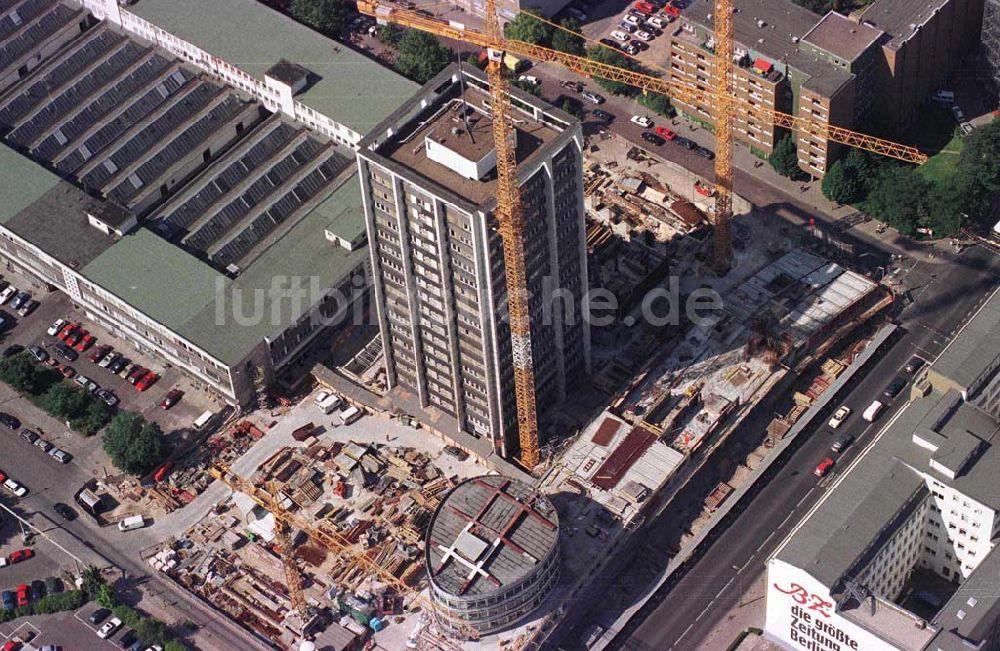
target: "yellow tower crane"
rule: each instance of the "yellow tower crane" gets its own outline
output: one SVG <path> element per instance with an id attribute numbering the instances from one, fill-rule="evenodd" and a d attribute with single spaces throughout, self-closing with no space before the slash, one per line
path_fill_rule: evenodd
<path id="1" fill-rule="evenodd" d="M 290 533 L 291 529 L 298 529 L 312 540 L 339 556 L 350 559 L 352 566 L 360 567 L 392 587 L 404 598 L 410 597 L 413 603 L 424 608 L 446 622 L 449 627 L 466 639 L 474 640 L 480 638 L 476 629 L 439 608 L 433 602 L 388 570 L 377 563 L 355 544 L 337 532 L 321 526 L 315 526 L 301 515 L 290 511 L 281 504 L 274 493 L 245 479 L 223 464 L 218 463 L 208 468 L 208 473 L 214 478 L 224 483 L 231 489 L 245 494 L 274 517 L 276 531 L 284 532 L 284 543 L 279 533 L 279 544 L 291 594 L 294 586 L 304 607 L 305 601 L 301 591 L 301 576 L 294 561 Z M 298 610 L 304 616 L 306 611 Z M 292 596 L 293 606 L 296 598 Z"/>
<path id="2" fill-rule="evenodd" d="M 716 108 L 716 212 L 713 262 L 719 273 L 728 270 L 731 258 L 730 225 L 732 214 L 733 167 L 733 123 L 737 112 L 796 132 L 823 137 L 827 140 L 913 163 L 925 163 L 928 157 L 915 148 L 811 119 L 787 114 L 767 107 L 752 105 L 733 93 L 733 0 L 715 0 L 714 28 L 716 79 L 714 90 L 704 90 L 689 82 L 680 82 L 604 63 L 530 43 L 506 38 L 499 23 L 494 0 L 486 0 L 486 31 L 471 29 L 462 24 L 430 17 L 381 0 L 357 0 L 357 10 L 381 21 L 419 30 L 484 48 L 489 54 L 488 74 L 493 110 L 493 130 L 497 153 L 498 186 L 496 215 L 500 226 L 507 274 L 508 307 L 511 327 L 521 464 L 530 470 L 539 462 L 539 445 L 531 349 L 530 322 L 523 250 L 523 225 L 510 119 L 510 101 L 502 64 L 505 53 L 540 61 L 555 62 L 582 75 L 625 83 L 646 91 L 666 95 L 689 104 L 706 103 Z"/>

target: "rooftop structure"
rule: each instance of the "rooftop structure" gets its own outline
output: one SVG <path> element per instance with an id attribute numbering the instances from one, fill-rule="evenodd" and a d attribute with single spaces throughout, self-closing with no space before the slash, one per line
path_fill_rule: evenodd
<path id="1" fill-rule="evenodd" d="M 989 81 L 993 97 L 1000 97 L 1000 0 L 985 0 L 982 31 L 982 46 L 987 65 L 992 76 Z"/>
<path id="2" fill-rule="evenodd" d="M 865 23 L 859 23 L 835 11 L 829 11 L 801 40 L 832 54 L 847 62 L 851 62 L 863 55 L 870 47 L 881 39 L 885 32 Z"/>
<path id="3" fill-rule="evenodd" d="M 883 45 L 892 49 L 898 49 L 906 41 L 915 36 L 922 26 L 950 4 L 953 0 L 878 0 L 858 12 L 858 18 L 865 23 L 884 32 L 891 37 Z"/>
<path id="4" fill-rule="evenodd" d="M 467 480 L 454 488 L 440 504 L 428 528 L 426 548 L 426 560 L 433 598 L 455 617 L 470 624 L 483 634 L 495 631 L 511 625 L 540 605 L 558 577 L 558 517 L 552 503 L 518 480 L 492 475 Z"/>
<path id="5" fill-rule="evenodd" d="M 857 648 L 957 649 L 970 642 L 974 646 L 990 638 L 1000 612 L 991 596 L 995 591 L 1000 553 L 991 542 L 1000 526 L 1000 488 L 996 481 L 996 470 L 1000 465 L 1000 419 L 982 409 L 977 399 L 990 384 L 963 397 L 953 386 L 957 369 L 947 350 L 914 385 L 914 401 L 904 407 L 872 446 L 795 530 L 769 561 L 769 583 L 782 588 L 792 580 L 823 599 L 829 599 L 838 617 L 826 623 L 846 631 L 855 640 L 871 638 Z M 908 581 L 917 569 L 934 573 L 958 587 L 953 598 L 929 621 L 899 605 Z M 955 339 L 956 350 L 982 349 L 990 343 L 1000 318 L 996 309 L 1000 296 L 996 293 Z M 787 640 L 788 598 L 778 590 L 769 590 L 767 631 Z M 994 376 L 1000 357 L 989 349 L 987 357 Z"/>

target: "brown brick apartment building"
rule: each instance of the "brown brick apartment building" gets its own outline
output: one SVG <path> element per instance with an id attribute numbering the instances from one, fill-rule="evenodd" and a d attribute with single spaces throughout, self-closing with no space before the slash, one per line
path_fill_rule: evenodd
<path id="1" fill-rule="evenodd" d="M 788 0 L 739 0 L 735 17 L 736 53 L 735 86 L 737 94 L 745 103 L 846 127 L 869 128 L 873 119 L 879 124 L 903 129 L 914 121 L 917 108 L 932 90 L 938 88 L 977 39 L 981 23 L 983 0 L 877 0 L 862 13 L 848 17 L 832 11 L 822 18 Z M 686 7 L 670 33 L 669 69 L 672 79 L 709 91 L 714 83 L 712 1 L 695 0 Z M 818 131 L 797 136 L 800 168 L 813 176 L 822 177 L 842 148 L 830 142 Z M 766 117 L 750 109 L 735 125 L 737 139 L 762 156 L 770 155 L 781 135 Z M 713 105 L 676 103 L 691 118 L 710 124 L 716 119 Z"/>

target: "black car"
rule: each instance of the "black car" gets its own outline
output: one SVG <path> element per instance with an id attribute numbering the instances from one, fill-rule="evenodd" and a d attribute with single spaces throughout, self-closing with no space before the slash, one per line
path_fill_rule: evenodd
<path id="1" fill-rule="evenodd" d="M 45 350 L 38 346 L 33 345 L 26 348 L 27 352 L 31 354 L 38 362 L 45 362 L 49 357 L 48 353 Z"/>
<path id="2" fill-rule="evenodd" d="M 698 155 L 710 160 L 714 159 L 715 155 L 712 151 L 704 147 L 699 147 L 695 150 Z"/>
<path id="3" fill-rule="evenodd" d="M 76 519 L 77 515 L 75 510 L 66 504 L 61 502 L 53 504 L 53 508 L 56 513 L 66 521 L 72 521 Z"/>
<path id="4" fill-rule="evenodd" d="M 39 438 L 39 436 L 36 432 L 26 429 L 20 432 L 20 436 L 33 445 Z"/>
<path id="5" fill-rule="evenodd" d="M 21 422 L 15 417 L 9 414 L 0 411 L 0 424 L 7 428 L 11 430 L 18 430 L 21 426 Z"/>
<path id="6" fill-rule="evenodd" d="M 460 461 L 464 461 L 469 458 L 469 454 L 460 448 L 456 446 L 445 446 L 443 451 L 447 454 L 454 457 Z"/>
<path id="7" fill-rule="evenodd" d="M 680 145 L 684 148 L 688 150 L 693 150 L 698 147 L 696 143 L 686 138 L 679 137 L 675 139 L 676 143 Z"/>
<path id="8" fill-rule="evenodd" d="M 559 83 L 562 87 L 577 93 L 581 93 L 584 87 L 582 83 L 574 81 L 568 80 L 564 80 Z"/>
<path id="9" fill-rule="evenodd" d="M 137 635 L 132 629 L 126 631 L 119 640 L 119 644 L 120 648 L 128 650 L 138 639 Z"/>
<path id="10" fill-rule="evenodd" d="M 620 49 L 619 48 L 619 44 L 615 41 L 607 38 L 602 38 L 599 42 L 604 45 L 612 48 L 616 50 Z"/>
<path id="11" fill-rule="evenodd" d="M 99 624 L 105 620 L 111 613 L 111 611 L 107 609 L 103 608 L 99 608 L 92 613 L 88 618 L 88 622 L 93 625 Z"/>
<path id="12" fill-rule="evenodd" d="M 72 362 L 77 360 L 79 356 L 77 352 L 67 345 L 62 343 L 54 344 L 53 348 L 60 356 L 69 361 Z"/>
<path id="13" fill-rule="evenodd" d="M 615 116 L 609 112 L 605 111 L 601 109 L 594 109 L 591 113 L 592 116 L 597 119 L 606 124 L 610 123 L 615 120 Z"/>
<path id="14" fill-rule="evenodd" d="M 47 595 L 46 583 L 40 579 L 35 579 L 30 583 L 31 596 L 31 600 L 35 601 Z"/>
<path id="15" fill-rule="evenodd" d="M 17 344 L 12 344 L 4 349 L 2 354 L 4 358 L 10 357 L 24 351 L 25 350 L 24 346 Z"/>
<path id="16" fill-rule="evenodd" d="M 111 373 L 117 374 L 121 372 L 130 362 L 128 358 L 122 356 L 116 359 L 107 366 L 107 368 Z"/>
<path id="17" fill-rule="evenodd" d="M 30 293 L 23 291 L 19 291 L 15 296 L 13 300 L 10 304 L 12 308 L 16 310 L 25 304 L 29 300 L 32 298 Z"/>
<path id="18" fill-rule="evenodd" d="M 886 388 L 883 395 L 888 398 L 894 398 L 899 395 L 908 382 L 904 377 L 896 377 Z"/>
<path id="19" fill-rule="evenodd" d="M 658 146 L 662 146 L 666 141 L 664 138 L 654 133 L 648 132 L 643 132 L 641 135 L 642 139 L 654 145 Z"/>
<path id="20" fill-rule="evenodd" d="M 12 327 L 17 323 L 14 317 L 8 313 L 0 309 L 0 331 L 6 330 Z"/>
<path id="21" fill-rule="evenodd" d="M 921 358 L 916 356 L 911 358 L 904 368 L 906 373 L 913 374 L 920 370 L 924 365 L 926 361 Z"/>

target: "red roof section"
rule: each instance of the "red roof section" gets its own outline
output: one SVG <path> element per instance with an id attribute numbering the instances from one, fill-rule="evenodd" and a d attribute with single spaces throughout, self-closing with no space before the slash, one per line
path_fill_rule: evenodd
<path id="1" fill-rule="evenodd" d="M 764 73 L 770 72 L 773 66 L 771 62 L 759 57 L 754 63 L 754 68 Z"/>
<path id="2" fill-rule="evenodd" d="M 650 446 L 658 439 L 658 435 L 638 425 L 628 434 L 622 442 L 605 461 L 594 476 L 592 482 L 596 486 L 605 490 L 610 490 L 615 487 L 627 471 Z"/>

